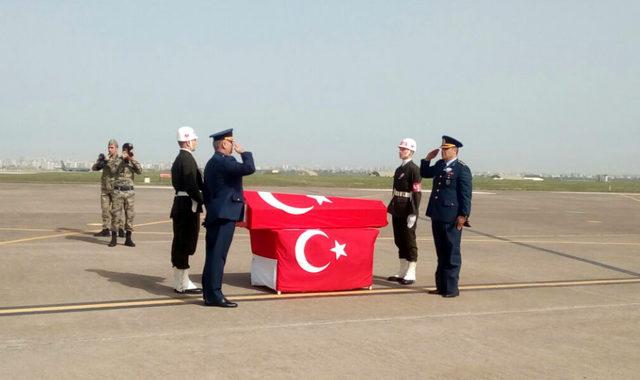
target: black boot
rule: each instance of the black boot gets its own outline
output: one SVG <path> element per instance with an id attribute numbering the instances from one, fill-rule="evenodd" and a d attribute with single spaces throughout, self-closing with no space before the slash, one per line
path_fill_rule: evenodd
<path id="1" fill-rule="evenodd" d="M 110 232 L 109 229 L 105 228 L 98 232 L 93 235 L 96 236 L 110 236 Z"/>
<path id="2" fill-rule="evenodd" d="M 118 231 L 118 237 L 125 237 L 125 233 L 124 229 L 120 228 Z"/>
<path id="3" fill-rule="evenodd" d="M 109 244 L 107 245 L 110 247 L 115 247 L 117 244 L 117 232 L 115 231 L 111 231 L 111 240 Z"/>
<path id="4" fill-rule="evenodd" d="M 125 245 L 131 247 L 135 247 L 135 243 L 131 240 L 132 231 L 126 231 Z"/>

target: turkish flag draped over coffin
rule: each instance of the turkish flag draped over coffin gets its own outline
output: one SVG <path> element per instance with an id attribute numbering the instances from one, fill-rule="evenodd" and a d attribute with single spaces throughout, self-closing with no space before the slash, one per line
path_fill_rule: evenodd
<path id="1" fill-rule="evenodd" d="M 373 258 L 374 246 L 379 231 L 373 227 L 381 227 L 387 224 L 386 208 L 382 201 L 351 198 L 249 191 L 245 191 L 246 213 L 244 225 L 250 230 L 251 247 L 254 254 L 251 269 L 251 284 L 267 286 L 278 291 L 301 292 L 343 290 L 369 287 L 372 283 Z"/>
<path id="2" fill-rule="evenodd" d="M 340 197 L 276 193 L 259 191 L 245 191 L 244 195 L 247 207 L 245 221 L 247 229 L 282 229 L 305 228 L 347 228 L 382 227 L 387 225 L 386 207 L 380 200 L 374 200 Z"/>
<path id="3" fill-rule="evenodd" d="M 252 248 L 255 254 L 262 257 L 254 258 L 252 273 L 261 278 L 255 285 L 266 285 L 283 292 L 302 292 L 343 290 L 369 287 L 372 283 L 373 257 L 374 242 L 379 233 L 377 229 L 364 228 L 360 229 L 294 229 L 272 230 L 250 230 Z"/>

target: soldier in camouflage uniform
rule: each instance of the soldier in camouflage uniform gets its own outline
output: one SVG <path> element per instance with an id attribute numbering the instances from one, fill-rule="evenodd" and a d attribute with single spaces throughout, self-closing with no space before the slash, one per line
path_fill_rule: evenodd
<path id="1" fill-rule="evenodd" d="M 108 156 L 106 157 L 101 153 L 96 162 L 92 167 L 93 172 L 102 170 L 101 183 L 101 196 L 100 196 L 102 215 L 102 230 L 94 235 L 96 236 L 110 236 L 111 219 L 112 197 L 112 189 L 114 174 L 110 169 L 108 164 L 110 160 L 116 159 L 119 157 L 118 152 L 118 142 L 114 139 L 110 139 L 108 143 Z M 124 237 L 124 231 L 120 228 L 118 232 L 120 237 Z"/>
<path id="2" fill-rule="evenodd" d="M 135 215 L 134 205 L 135 201 L 134 180 L 135 174 L 142 174 L 142 169 L 140 164 L 133 156 L 133 146 L 129 143 L 125 143 L 122 148 L 122 156 L 115 160 L 109 161 L 110 170 L 114 173 L 115 177 L 113 182 L 112 203 L 112 215 L 111 238 L 110 247 L 114 247 L 117 243 L 117 224 L 124 221 L 125 237 L 125 246 L 136 247 L 131 238 L 133 227 L 133 222 Z M 124 209 L 124 218 L 123 215 L 123 207 Z"/>

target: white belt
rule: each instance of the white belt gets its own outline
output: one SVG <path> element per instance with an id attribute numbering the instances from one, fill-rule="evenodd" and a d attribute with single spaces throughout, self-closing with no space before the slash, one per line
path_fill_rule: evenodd
<path id="1" fill-rule="evenodd" d="M 189 194 L 187 192 L 183 191 L 178 191 L 175 196 L 189 196 Z"/>
<path id="2" fill-rule="evenodd" d="M 408 198 L 412 197 L 410 192 L 401 192 L 394 189 L 393 191 L 393 195 L 396 196 Z"/>

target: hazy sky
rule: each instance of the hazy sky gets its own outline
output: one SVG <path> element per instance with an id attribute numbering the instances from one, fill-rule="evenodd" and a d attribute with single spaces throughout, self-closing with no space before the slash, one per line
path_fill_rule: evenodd
<path id="1" fill-rule="evenodd" d="M 0 1 L 0 158 L 37 157 L 93 160 L 111 137 L 133 143 L 142 161 L 170 161 L 176 156 L 175 130 L 182 125 L 192 126 L 201 137 L 197 157 L 204 162 L 212 152 L 208 134 L 232 127 L 238 140 L 255 155 L 256 165 L 288 165 L 369 167 L 398 165 L 397 144 L 404 136 L 417 139 L 419 157 L 438 145 L 442 134 L 450 134 L 465 143 L 460 155 L 474 171 L 640 174 L 640 1 L 514 1 L 225 1 Z"/>

